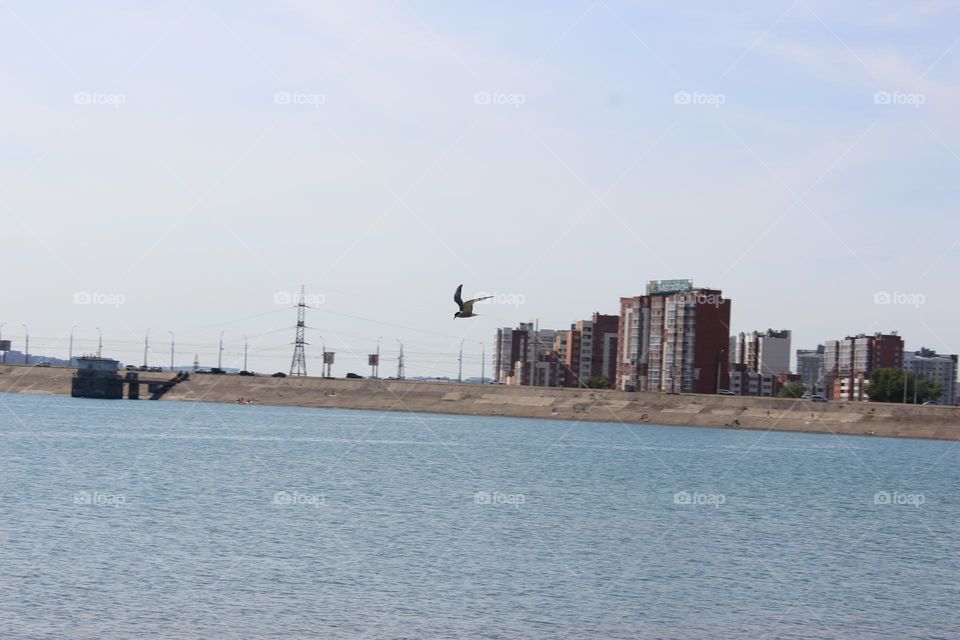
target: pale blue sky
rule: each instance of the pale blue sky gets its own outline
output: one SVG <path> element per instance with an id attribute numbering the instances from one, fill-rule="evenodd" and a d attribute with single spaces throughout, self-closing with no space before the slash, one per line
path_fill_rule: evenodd
<path id="1" fill-rule="evenodd" d="M 384 375 L 393 373 L 397 338 L 407 345 L 409 374 L 455 375 L 459 337 L 466 338 L 466 374 L 479 375 L 479 339 L 491 354 L 494 329 L 539 317 L 542 327 L 561 328 L 596 311 L 617 313 L 619 296 L 641 294 L 648 279 L 688 277 L 733 299 L 733 332 L 779 326 L 794 329 L 795 348 L 862 331 L 901 330 L 908 347 L 960 351 L 956 278 L 960 264 L 959 180 L 960 10 L 957 2 L 688 2 L 286 2 L 52 3 L 5 1 L 0 7 L 0 195 L 3 334 L 22 344 L 22 322 L 30 325 L 32 351 L 63 356 L 70 325 L 77 324 L 77 351 L 95 347 L 97 325 L 105 331 L 105 354 L 138 363 L 144 329 L 151 327 L 157 365 L 168 363 L 168 329 L 177 332 L 179 362 L 214 362 L 220 329 L 227 330 L 225 364 L 236 365 L 244 332 L 251 337 L 251 368 L 267 372 L 289 367 L 294 314 L 273 303 L 275 294 L 304 284 L 325 301 L 309 315 L 312 372 L 319 373 L 319 335 L 338 355 L 334 373 L 367 372 L 364 357 L 383 336 Z M 472 321 L 453 321 L 452 291 L 462 281 L 467 291 L 523 295 L 523 306 L 486 305 Z M 123 295 L 123 306 L 74 304 L 76 292 Z M 878 291 L 921 295 L 923 305 L 873 303 Z M 677 91 L 706 104 L 676 104 Z M 278 91 L 295 104 L 276 104 Z M 382 320 L 380 325 L 337 314 Z"/>

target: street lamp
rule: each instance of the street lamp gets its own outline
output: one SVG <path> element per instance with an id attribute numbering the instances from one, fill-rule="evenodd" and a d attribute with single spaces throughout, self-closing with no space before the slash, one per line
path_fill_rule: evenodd
<path id="1" fill-rule="evenodd" d="M 463 352 L 463 348 L 464 340 L 461 340 L 460 344 L 458 362 L 458 383 L 462 383 L 462 370 Z"/>
<path id="2" fill-rule="evenodd" d="M 223 335 L 226 333 L 224 329 L 220 334 L 219 344 L 218 361 L 218 369 L 222 370 L 222 364 L 223 342 Z"/>
<path id="3" fill-rule="evenodd" d="M 26 324 L 24 322 L 22 325 L 25 331 L 25 364 L 29 366 L 29 356 L 30 358 L 29 349 L 29 330 Z"/>
<path id="4" fill-rule="evenodd" d="M 144 351 L 143 368 L 146 369 L 148 365 L 148 356 L 149 336 L 150 328 L 147 328 L 145 333 L 144 346 Z"/>
<path id="5" fill-rule="evenodd" d="M 321 363 L 321 369 L 322 377 L 329 377 L 328 371 L 328 367 L 326 361 L 326 354 L 325 341 L 323 336 L 319 336 L 321 343 L 322 356 Z"/>
<path id="6" fill-rule="evenodd" d="M 78 324 L 71 325 L 69 341 L 68 366 L 72 366 L 73 355 L 73 345 L 74 331 Z"/>
<path id="7" fill-rule="evenodd" d="M 244 341 L 244 353 L 243 370 L 247 372 L 247 366 L 248 344 L 248 339 L 246 334 L 243 335 Z"/>
<path id="8" fill-rule="evenodd" d="M 481 361 L 481 384 L 485 384 L 485 346 L 483 342 L 479 340 L 482 352 Z"/>
<path id="9" fill-rule="evenodd" d="M 170 335 L 171 342 L 170 343 L 170 370 L 173 371 L 175 367 L 174 361 L 175 347 L 175 338 L 174 331 L 170 330 L 168 332 Z"/>
<path id="10" fill-rule="evenodd" d="M 100 327 L 96 327 L 98 334 L 98 345 L 97 356 L 98 358 L 102 357 L 102 331 Z"/>

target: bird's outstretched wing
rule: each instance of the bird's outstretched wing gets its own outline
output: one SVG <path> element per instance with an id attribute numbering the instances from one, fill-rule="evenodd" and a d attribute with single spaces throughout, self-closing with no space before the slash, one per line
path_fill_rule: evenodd
<path id="1" fill-rule="evenodd" d="M 464 302 L 462 299 L 461 295 L 463 284 L 460 284 L 457 288 L 454 295 L 454 300 L 459 307 L 462 312 L 464 308 Z"/>
<path id="2" fill-rule="evenodd" d="M 468 314 L 472 314 L 472 311 L 474 303 L 484 300 L 489 299 L 495 297 L 491 295 L 492 296 L 485 296 L 472 299 L 467 301 L 463 303 L 462 307 L 462 311 Z"/>

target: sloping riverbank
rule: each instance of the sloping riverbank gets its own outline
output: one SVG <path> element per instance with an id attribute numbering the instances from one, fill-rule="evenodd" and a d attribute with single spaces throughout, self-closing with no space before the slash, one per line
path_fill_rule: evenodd
<path id="1" fill-rule="evenodd" d="M 192 375 L 190 380 L 173 388 L 162 401 L 234 403 L 241 399 L 259 404 L 385 411 L 401 411 L 612 422 L 808 432 L 812 433 L 885 436 L 953 440 L 960 440 L 960 409 L 952 407 L 899 405 L 872 403 L 817 403 L 779 399 L 685 394 L 677 395 L 590 390 L 437 383 L 412 381 L 303 378 L 244 377 L 233 375 Z M 0 366 L 0 392 L 69 395 L 73 369 L 9 366 Z"/>

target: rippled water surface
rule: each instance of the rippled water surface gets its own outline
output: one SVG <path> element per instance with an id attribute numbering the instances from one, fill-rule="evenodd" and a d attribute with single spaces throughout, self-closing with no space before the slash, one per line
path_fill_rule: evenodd
<path id="1" fill-rule="evenodd" d="M 944 442 L 511 419 L 224 405 L 81 400 L 0 394 L 0 638 L 764 638 L 960 638 L 960 448 Z"/>

